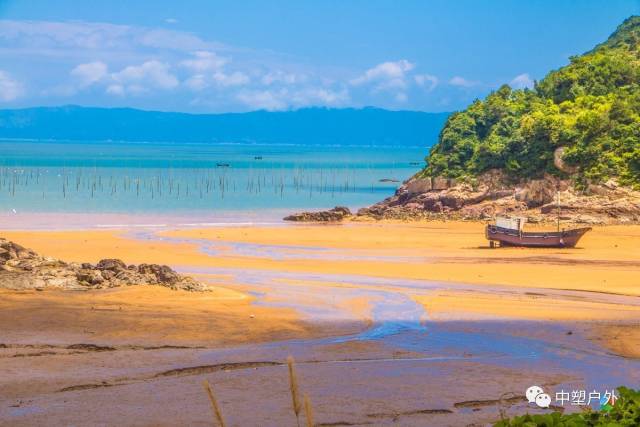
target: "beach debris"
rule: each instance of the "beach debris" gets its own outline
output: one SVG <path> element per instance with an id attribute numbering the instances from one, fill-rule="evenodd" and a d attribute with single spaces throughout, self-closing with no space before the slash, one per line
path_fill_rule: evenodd
<path id="1" fill-rule="evenodd" d="M 186 276 L 179 274 L 168 266 L 155 264 L 127 265 L 119 259 L 103 259 L 95 265 L 88 263 L 68 263 L 54 258 L 40 256 L 35 252 L 11 241 L 0 238 L 0 288 L 17 289 L 30 289 L 41 290 L 45 288 L 74 289 L 96 289 L 135 285 L 155 285 L 167 287 L 174 290 L 203 291 L 209 289 L 206 285 Z"/>
<path id="2" fill-rule="evenodd" d="M 338 206 L 330 210 L 314 212 L 303 212 L 290 215 L 284 218 L 285 221 L 304 222 L 335 222 L 343 220 L 353 215 L 347 207 Z"/>

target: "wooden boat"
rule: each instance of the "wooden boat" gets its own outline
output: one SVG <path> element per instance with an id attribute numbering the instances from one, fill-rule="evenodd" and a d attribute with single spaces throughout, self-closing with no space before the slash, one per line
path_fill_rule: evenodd
<path id="1" fill-rule="evenodd" d="M 507 228 L 496 225 L 487 225 L 485 231 L 486 237 L 490 242 L 490 247 L 495 247 L 497 241 L 500 246 L 542 247 L 573 248 L 584 234 L 592 229 L 590 227 L 564 230 L 553 232 L 525 232 L 520 229 Z"/>
<path id="2" fill-rule="evenodd" d="M 494 248 L 497 242 L 501 246 L 542 247 L 569 248 L 574 248 L 584 234 L 592 229 L 589 227 L 564 230 L 560 230 L 560 193 L 557 191 L 557 231 L 553 232 L 524 232 L 523 229 L 526 222 L 526 218 L 518 217 L 513 218 L 497 217 L 495 225 L 487 225 L 485 231 L 485 236 L 490 242 L 490 247 Z"/>

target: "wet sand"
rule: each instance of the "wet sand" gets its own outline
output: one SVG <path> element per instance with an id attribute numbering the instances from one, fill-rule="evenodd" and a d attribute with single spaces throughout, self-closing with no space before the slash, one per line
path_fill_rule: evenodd
<path id="1" fill-rule="evenodd" d="M 73 345 L 77 343 L 98 342 L 106 346 L 224 346 L 299 338 L 325 336 L 341 332 L 340 330 L 322 330 L 309 322 L 305 322 L 295 310 L 288 308 L 265 307 L 252 304 L 254 298 L 245 293 L 222 287 L 214 287 L 208 292 L 174 291 L 160 286 L 136 286 L 132 287 L 87 291 L 15 291 L 0 289 L 0 328 L 3 332 L 1 344 L 11 346 L 26 342 L 33 344 Z"/>
<path id="2" fill-rule="evenodd" d="M 200 384 L 205 377 L 214 385 L 230 425 L 282 426 L 293 423 L 283 362 L 290 353 L 298 359 L 302 388 L 312 397 L 318 425 L 482 425 L 498 419 L 500 407 L 508 413 L 537 412 L 521 400 L 524 390 L 534 382 L 548 389 L 632 385 L 640 381 L 640 297 L 640 227 L 595 228 L 575 250 L 485 249 L 481 223 L 377 223 L 369 224 L 278 226 L 167 230 L 9 231 L 0 234 L 43 254 L 71 261 L 92 262 L 112 256 L 130 263 L 164 263 L 208 282 L 213 292 L 189 293 L 148 286 L 86 292 L 42 291 L 18 292 L 0 291 L 1 373 L 0 424 L 23 425 L 61 424 L 210 425 L 210 408 Z"/>

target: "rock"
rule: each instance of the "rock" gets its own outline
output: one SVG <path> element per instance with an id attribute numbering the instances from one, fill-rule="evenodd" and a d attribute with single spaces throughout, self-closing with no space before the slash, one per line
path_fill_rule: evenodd
<path id="1" fill-rule="evenodd" d="M 578 172 L 578 168 L 574 166 L 570 166 L 565 163 L 563 159 L 564 154 L 566 150 L 566 147 L 558 147 L 554 152 L 554 165 L 560 170 L 566 173 L 571 174 Z"/>
<path id="2" fill-rule="evenodd" d="M 431 178 L 415 178 L 408 181 L 405 185 L 408 193 L 411 194 L 420 194 L 432 190 L 432 183 Z"/>
<path id="3" fill-rule="evenodd" d="M 76 273 L 76 277 L 80 283 L 87 286 L 98 285 L 104 282 L 105 279 L 99 270 L 93 270 L 84 268 Z"/>
<path id="4" fill-rule="evenodd" d="M 590 183 L 585 191 L 575 187 L 572 181 L 551 175 L 546 175 L 539 179 L 513 183 L 500 171 L 492 170 L 476 178 L 472 185 L 442 178 L 411 178 L 396 190 L 395 194 L 372 206 L 360 209 L 357 213 L 357 217 L 379 219 L 400 219 L 404 220 L 437 218 L 468 219 L 485 220 L 499 215 L 516 214 L 534 218 L 531 222 L 554 222 L 557 218 L 558 205 L 557 196 L 560 196 L 560 211 L 568 223 L 587 224 L 636 223 L 640 222 L 640 192 L 620 185 L 616 180 L 610 180 L 604 183 Z"/>
<path id="5" fill-rule="evenodd" d="M 450 188 L 450 184 L 451 184 L 449 179 L 441 177 L 432 177 L 431 182 L 432 190 L 445 190 L 449 188 Z"/>
<path id="6" fill-rule="evenodd" d="M 96 267 L 99 270 L 105 270 L 118 271 L 123 270 L 127 268 L 126 264 L 122 261 L 118 259 L 104 259 L 99 261 Z"/>
<path id="7" fill-rule="evenodd" d="M 339 207 L 339 206 L 330 210 L 315 212 L 303 212 L 290 215 L 284 218 L 285 221 L 304 222 L 335 222 L 343 220 L 353 215 L 347 207 Z"/>
<path id="8" fill-rule="evenodd" d="M 538 207 L 553 201 L 560 185 L 559 180 L 548 177 L 544 179 L 532 180 L 525 184 L 525 186 L 517 190 L 515 194 L 516 200 L 524 202 L 531 208 Z"/>
<path id="9" fill-rule="evenodd" d="M 202 291 L 207 289 L 206 285 L 179 274 L 166 265 L 148 264 L 142 264 L 138 266 L 128 266 L 122 261 L 118 259 L 104 259 L 94 266 L 89 263 L 67 263 L 53 258 L 40 256 L 34 252 L 7 240 L 0 238 L 0 287 L 12 289 L 34 289 L 41 290 L 45 288 L 76 289 L 95 289 L 144 284 L 165 286 L 174 289 L 179 289 L 193 291 Z"/>
<path id="10" fill-rule="evenodd" d="M 169 267 L 165 265 L 149 264 L 142 264 L 138 266 L 138 273 L 148 275 L 154 277 L 157 283 L 171 285 L 179 282 L 181 278 L 178 274 Z"/>

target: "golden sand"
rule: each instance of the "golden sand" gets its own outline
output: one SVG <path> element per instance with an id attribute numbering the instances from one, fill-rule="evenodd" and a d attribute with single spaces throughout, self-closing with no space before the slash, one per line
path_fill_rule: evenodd
<path id="1" fill-rule="evenodd" d="M 613 352 L 617 354 L 632 358 L 640 358 L 640 321 L 632 324 L 616 325 L 602 325 L 595 327 L 592 331 L 592 339 L 608 348 Z"/>
<path id="2" fill-rule="evenodd" d="M 269 308 L 251 305 L 251 299 L 246 294 L 223 288 L 216 288 L 210 292 L 196 292 L 176 291 L 157 286 L 133 286 L 85 292 L 81 291 L 22 291 L 0 290 L 0 330 L 4 331 L 3 340 L 47 343 L 53 337 L 71 342 L 95 342 L 134 345 L 188 345 L 193 346 L 230 344 L 309 336 L 313 331 L 311 326 L 303 324 L 294 310 Z"/>
<path id="3" fill-rule="evenodd" d="M 213 241 L 320 247 L 373 255 L 409 257 L 407 261 L 359 259 L 341 260 L 339 255 L 332 259 L 272 259 L 254 256 L 241 256 L 230 249 L 221 256 L 212 257 L 200 252 L 195 245 L 160 242 L 138 241 L 125 237 L 119 231 L 1 232 L 4 236 L 44 254 L 67 260 L 95 262 L 104 257 L 118 257 L 129 263 L 152 262 L 180 266 L 204 266 L 230 268 L 247 268 L 280 271 L 367 275 L 379 277 L 527 287 L 583 290 L 640 296 L 640 226 L 599 227 L 587 234 L 577 249 L 532 249 L 514 248 L 486 249 L 482 224 L 458 222 L 430 222 L 406 224 L 389 223 L 275 227 L 236 227 L 169 231 L 162 234 L 175 237 L 209 239 Z"/>
<path id="4" fill-rule="evenodd" d="M 545 289 L 562 289 L 640 296 L 640 226 L 619 226 L 597 227 L 585 236 L 577 249 L 536 249 L 510 248 L 488 249 L 481 223 L 443 222 L 385 223 L 350 223 L 339 225 L 298 225 L 263 227 L 228 227 L 164 231 L 162 235 L 172 237 L 206 239 L 216 243 L 221 255 L 211 256 L 201 252 L 195 244 L 138 240 L 128 237 L 124 231 L 38 231 L 0 232 L 3 237 L 13 240 L 40 253 L 69 261 L 96 262 L 103 258 L 120 258 L 129 263 L 161 263 L 176 267 L 194 266 L 345 275 L 363 275 L 396 279 L 416 279 L 477 285 L 477 290 L 441 290 L 428 296 L 414 296 L 434 319 L 462 318 L 470 316 L 559 321 L 631 321 L 640 319 L 638 306 L 615 304 L 585 297 L 576 300 L 545 295 Z M 249 299 L 225 300 L 219 298 L 203 304 L 178 299 L 170 309 L 188 317 L 194 313 L 193 330 L 186 335 L 196 341 L 214 339 L 207 335 L 212 328 L 241 336 L 246 327 L 258 328 L 241 339 L 251 340 L 272 337 L 279 329 L 301 333 L 299 321 L 291 311 L 281 310 L 265 312 L 269 320 L 262 324 L 248 320 L 248 311 L 260 312 L 268 309 L 250 306 Z M 297 253 L 297 257 L 284 259 L 254 255 L 248 256 L 233 252 L 233 242 L 316 248 L 324 248 L 323 257 L 307 256 L 303 249 L 282 249 Z M 48 291 L 36 300 L 14 295 L 3 307 L 25 304 L 66 304 L 91 320 L 95 313 L 86 314 L 87 306 L 99 303 L 75 296 L 71 301 Z M 358 317 L 366 318 L 370 303 L 361 299 L 342 303 Z M 221 319 L 216 325 L 194 318 L 197 311 L 209 310 Z M 616 328 L 610 327 L 605 346 L 631 354 L 617 343 Z M 631 345 L 640 344 L 640 334 L 632 327 L 623 334 Z M 177 294 L 164 290 L 153 298 L 158 304 L 167 303 Z M 483 285 L 503 285 L 506 292 L 485 292 Z M 508 294 L 509 287 L 531 288 L 531 292 Z M 323 282 L 321 286 L 359 286 L 343 283 Z M 128 324 L 124 319 L 112 320 L 123 329 Z M 156 303 L 150 302 L 148 314 L 154 312 Z M 140 328 L 150 327 L 141 316 Z M 111 296 L 99 294 L 95 298 L 108 300 Z M 111 334 L 108 322 L 102 333 Z M 143 292 L 123 289 L 123 298 L 129 292 Z M 162 320 L 169 326 L 172 319 Z"/>

